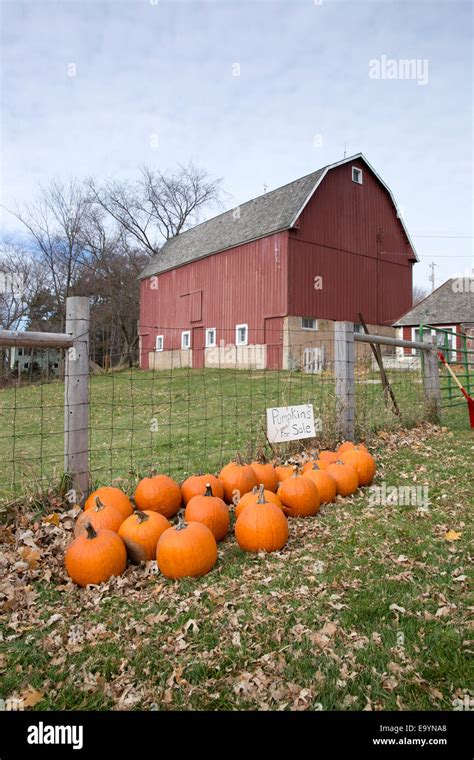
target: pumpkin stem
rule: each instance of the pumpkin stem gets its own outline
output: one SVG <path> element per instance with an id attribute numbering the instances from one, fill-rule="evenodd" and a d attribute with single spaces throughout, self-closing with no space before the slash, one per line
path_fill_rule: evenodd
<path id="1" fill-rule="evenodd" d="M 144 511 L 140 510 L 136 510 L 135 513 L 134 513 L 136 517 L 139 524 L 141 524 L 146 521 L 149 520 L 149 517 Z"/>
<path id="2" fill-rule="evenodd" d="M 241 467 L 244 463 L 242 459 L 241 455 L 238 451 L 236 454 L 236 461 Z"/>
<path id="3" fill-rule="evenodd" d="M 313 465 L 312 469 L 317 471 L 321 469 L 320 468 L 318 464 L 316 463 L 318 462 L 314 462 Z"/>
<path id="4" fill-rule="evenodd" d="M 185 522 L 184 515 L 184 510 L 181 509 L 177 514 L 178 522 L 175 529 L 178 531 L 185 529 L 187 527 L 187 523 Z"/>
<path id="5" fill-rule="evenodd" d="M 156 476 L 157 472 L 156 468 L 151 468 L 149 477 L 152 478 Z"/>
<path id="6" fill-rule="evenodd" d="M 268 462 L 267 458 L 263 449 L 261 448 L 260 448 L 257 453 L 257 461 L 261 464 L 267 464 Z"/>
<path id="7" fill-rule="evenodd" d="M 105 508 L 106 505 L 101 501 L 99 496 L 96 496 L 95 499 L 95 504 L 94 511 L 98 512 Z"/>
<path id="8" fill-rule="evenodd" d="M 91 522 L 87 522 L 85 525 L 86 534 L 88 539 L 94 539 L 97 535 L 97 533 L 94 528 Z"/>
<path id="9" fill-rule="evenodd" d="M 204 496 L 208 496 L 212 497 L 213 495 L 212 488 L 210 483 L 207 483 L 206 486 L 206 490 Z"/>
<path id="10" fill-rule="evenodd" d="M 264 493 L 264 484 L 260 484 L 259 489 L 259 495 L 257 500 L 257 504 L 263 504 L 267 503 Z"/>
<path id="11" fill-rule="evenodd" d="M 294 465 L 293 470 L 293 472 L 291 477 L 297 477 L 298 475 L 298 466 L 296 465 Z"/>

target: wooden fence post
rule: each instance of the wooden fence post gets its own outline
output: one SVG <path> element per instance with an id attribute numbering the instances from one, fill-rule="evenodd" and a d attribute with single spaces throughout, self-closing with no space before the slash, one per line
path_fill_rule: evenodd
<path id="1" fill-rule="evenodd" d="M 354 440 L 355 434 L 355 381 L 354 377 L 355 361 L 354 326 L 352 322 L 342 321 L 336 321 L 334 327 L 334 357 L 337 431 L 344 438 L 348 440 Z"/>
<path id="2" fill-rule="evenodd" d="M 439 421 L 441 396 L 439 370 L 436 339 L 428 333 L 423 336 L 423 342 L 428 343 L 432 346 L 431 350 L 423 351 L 421 360 L 422 364 L 424 390 L 427 409 L 428 418 L 435 422 Z"/>
<path id="3" fill-rule="evenodd" d="M 66 333 L 73 335 L 73 346 L 66 350 L 65 373 L 65 406 L 64 429 L 64 470 L 73 476 L 73 487 L 78 493 L 76 497 L 78 502 L 82 494 L 86 493 L 89 488 L 89 337 L 90 306 L 88 297 L 67 297 L 66 302 Z"/>

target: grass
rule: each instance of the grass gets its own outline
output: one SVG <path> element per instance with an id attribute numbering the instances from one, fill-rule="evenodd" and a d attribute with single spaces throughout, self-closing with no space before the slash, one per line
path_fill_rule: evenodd
<path id="1" fill-rule="evenodd" d="M 375 485 L 395 486 L 428 485 L 429 505 L 372 504 L 369 489 L 321 509 L 317 517 L 290 521 L 290 540 L 283 552 L 253 557 L 240 551 L 231 533 L 220 546 L 217 566 L 202 579 L 171 582 L 149 570 L 128 568 L 124 576 L 103 586 L 81 590 L 66 582 L 61 553 L 71 534 L 72 519 L 56 507 L 57 527 L 48 515 L 25 509 L 2 531 L 8 582 L 0 588 L 7 600 L 0 641 L 0 697 L 28 697 L 36 709 L 67 710 L 151 709 L 244 710 L 252 709 L 405 710 L 453 709 L 453 700 L 462 698 L 470 687 L 467 574 L 472 505 L 471 473 L 474 445 L 465 410 L 451 410 L 448 428 L 426 427 L 375 436 L 372 447 L 379 465 Z M 17 566 L 32 541 L 41 555 Z M 459 534 L 455 541 L 445 539 L 448 529 Z"/>
<path id="2" fill-rule="evenodd" d="M 134 369 L 90 378 L 90 469 L 95 483 L 108 483 L 117 477 L 126 482 L 154 466 L 180 479 L 199 469 L 216 471 L 239 450 L 243 453 L 254 453 L 259 446 L 265 445 L 266 407 L 299 403 L 313 403 L 316 418 L 321 418 L 321 443 L 329 445 L 336 441 L 334 380 L 331 374 L 309 375 L 299 372 L 176 369 L 172 371 L 152 372 Z M 56 382 L 0 390 L 0 496 L 6 497 L 57 482 L 63 470 L 63 383 Z M 402 413 L 399 420 L 384 403 L 381 386 L 376 374 L 361 366 L 358 373 L 356 387 L 358 435 L 369 437 L 379 430 L 412 425 L 423 419 L 425 413 L 420 379 L 418 373 L 390 371 L 390 376 Z"/>

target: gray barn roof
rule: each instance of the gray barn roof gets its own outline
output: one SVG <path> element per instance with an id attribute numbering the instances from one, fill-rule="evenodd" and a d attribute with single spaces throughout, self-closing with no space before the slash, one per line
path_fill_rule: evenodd
<path id="1" fill-rule="evenodd" d="M 192 261 L 292 227 L 328 170 L 359 158 L 363 160 L 389 193 L 395 206 L 395 201 L 391 192 L 363 155 L 360 153 L 323 167 L 312 173 L 249 201 L 204 222 L 168 240 L 161 249 L 150 261 L 140 275 L 141 279 L 181 266 Z M 398 216 L 413 250 L 414 250 L 402 219 Z"/>
<path id="2" fill-rule="evenodd" d="M 474 323 L 474 278 L 470 277 L 450 278 L 393 324 L 396 326 L 415 326 L 421 324 L 443 324 Z"/>

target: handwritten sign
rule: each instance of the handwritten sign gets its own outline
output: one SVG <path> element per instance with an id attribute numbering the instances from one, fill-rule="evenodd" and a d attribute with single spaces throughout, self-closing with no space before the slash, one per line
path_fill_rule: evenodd
<path id="1" fill-rule="evenodd" d="M 267 408 L 267 435 L 270 443 L 275 443 L 302 439 L 315 437 L 314 413 L 312 404 L 306 404 L 284 407 L 277 407 Z"/>

